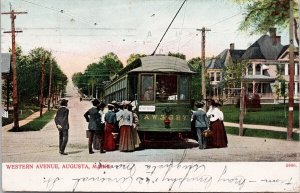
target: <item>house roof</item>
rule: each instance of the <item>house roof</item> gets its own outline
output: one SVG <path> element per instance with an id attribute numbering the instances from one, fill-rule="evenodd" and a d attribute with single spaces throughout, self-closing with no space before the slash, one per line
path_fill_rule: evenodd
<path id="1" fill-rule="evenodd" d="M 140 58 L 140 66 L 130 71 L 131 72 L 178 72 L 189 73 L 193 73 L 195 72 L 191 71 L 187 63 L 187 61 L 176 57 L 168 56 L 164 56 L 158 55 L 160 56 L 155 55 L 157 56 L 149 56 Z"/>
<path id="2" fill-rule="evenodd" d="M 240 50 L 224 49 L 219 55 L 214 58 L 206 60 L 205 62 L 206 68 L 211 69 L 223 69 L 225 66 L 225 62 L 228 54 L 230 55 L 232 60 L 235 61 L 239 60 L 243 54 L 244 54 L 245 50 Z"/>
<path id="3" fill-rule="evenodd" d="M 10 71 L 11 57 L 11 53 L 1 53 L 1 58 L 0 56 L 1 64 L 1 73 L 9 73 Z"/>
<path id="4" fill-rule="evenodd" d="M 242 57 L 242 59 L 258 59 L 275 60 L 277 59 L 283 48 L 282 44 L 278 43 L 274 45 L 273 44 L 271 37 L 267 35 L 263 35 L 254 43 L 247 49 L 246 50 Z"/>

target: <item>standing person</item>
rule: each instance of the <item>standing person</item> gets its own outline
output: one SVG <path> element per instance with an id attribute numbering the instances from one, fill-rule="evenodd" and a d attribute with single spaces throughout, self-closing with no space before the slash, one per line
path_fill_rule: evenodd
<path id="1" fill-rule="evenodd" d="M 92 101 L 93 107 L 88 110 L 84 115 L 85 118 L 88 123 L 89 137 L 88 145 L 89 153 L 90 154 L 94 153 L 92 147 L 94 135 L 98 136 L 100 148 L 100 153 L 105 153 L 104 148 L 103 150 L 104 138 L 104 129 L 101 124 L 101 116 L 99 112 L 100 108 L 99 109 L 100 104 L 99 100 L 95 99 Z"/>
<path id="2" fill-rule="evenodd" d="M 133 140 L 135 149 L 138 149 L 139 148 L 141 143 L 138 133 L 138 127 L 139 121 L 138 116 L 135 112 L 135 107 L 133 108 L 130 104 L 128 107 L 128 110 L 132 112 L 133 117 L 132 130 Z"/>
<path id="3" fill-rule="evenodd" d="M 203 102 L 197 102 L 195 106 L 199 109 L 198 110 L 193 112 L 192 118 L 192 122 L 194 119 L 195 123 L 195 126 L 198 138 L 199 148 L 200 149 L 206 149 L 207 147 L 206 139 L 203 135 L 203 131 L 207 129 L 209 125 L 208 117 L 207 116 L 205 112 L 202 108 L 203 108 L 204 104 Z"/>
<path id="4" fill-rule="evenodd" d="M 108 112 L 106 113 L 104 118 L 105 122 L 105 138 L 104 149 L 108 151 L 114 151 L 116 148 L 116 130 L 115 126 L 117 121 L 116 116 L 117 115 L 113 112 L 114 106 L 115 105 L 109 104 L 108 105 Z"/>
<path id="5" fill-rule="evenodd" d="M 101 101 L 98 107 L 100 116 L 101 116 L 101 130 L 105 131 L 104 130 L 105 126 L 104 115 L 105 117 L 104 109 L 106 105 L 103 101 Z M 93 149 L 98 150 L 100 150 L 100 144 L 98 138 L 98 136 L 96 135 L 94 135 L 93 143 L 92 146 L 93 144 Z"/>
<path id="6" fill-rule="evenodd" d="M 68 119 L 69 113 L 69 109 L 67 108 L 68 102 L 68 100 L 64 99 L 62 99 L 60 105 L 60 107 L 57 112 L 54 121 L 55 119 L 55 123 L 59 132 L 59 153 L 62 155 L 68 155 L 68 154 L 64 152 L 68 141 L 68 137 L 69 123 Z"/>
<path id="7" fill-rule="evenodd" d="M 119 147 L 120 151 L 128 152 L 130 151 L 134 151 L 134 145 L 133 136 L 133 132 L 131 131 L 132 127 L 133 119 L 132 111 L 131 113 L 128 109 L 129 104 L 126 101 L 125 103 L 125 107 L 122 113 L 119 118 L 120 120 L 120 138 Z"/>
<path id="8" fill-rule="evenodd" d="M 207 113 L 208 118 L 209 116 L 210 124 L 210 129 L 212 132 L 213 133 L 210 139 L 209 146 L 213 148 L 218 148 L 227 147 L 227 142 L 228 144 L 227 137 L 223 121 L 224 120 L 224 116 L 222 111 L 218 108 L 221 104 L 216 102 L 213 100 L 211 100 L 211 105 Z"/>

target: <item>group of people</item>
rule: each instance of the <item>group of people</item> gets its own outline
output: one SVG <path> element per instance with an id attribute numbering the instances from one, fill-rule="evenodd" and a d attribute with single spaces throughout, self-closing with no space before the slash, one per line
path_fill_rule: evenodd
<path id="1" fill-rule="evenodd" d="M 131 152 L 140 147 L 141 142 L 137 131 L 137 127 L 139 123 L 138 117 L 129 101 L 125 101 L 118 103 L 114 101 L 110 104 L 107 105 L 108 109 L 108 112 L 104 113 L 104 109 L 106 104 L 96 99 L 92 100 L 93 107 L 87 110 L 84 116 L 88 124 L 87 136 L 88 138 L 88 150 L 90 154 L 94 153 L 95 143 L 93 143 L 94 139 L 98 139 L 99 145 L 100 153 L 104 153 L 107 151 L 115 151 L 118 147 L 121 152 Z M 224 116 L 222 112 L 219 108 L 221 104 L 211 99 L 208 102 L 209 108 L 207 112 L 203 109 L 204 102 L 196 102 L 197 111 L 193 111 L 192 117 L 192 121 L 196 130 L 199 146 L 200 149 L 213 148 L 218 148 L 227 147 L 228 142 L 224 124 L 223 125 Z M 62 99 L 60 108 L 58 110 L 55 117 L 55 123 L 59 132 L 59 153 L 63 155 L 68 155 L 65 152 L 65 148 L 68 141 L 68 135 L 69 123 L 68 121 L 69 109 L 67 108 L 68 100 Z"/>
<path id="2" fill-rule="evenodd" d="M 223 121 L 224 117 L 223 112 L 218 108 L 222 105 L 212 99 L 209 99 L 208 102 L 209 108 L 207 112 L 203 109 L 205 103 L 201 102 L 197 102 L 195 106 L 198 108 L 197 111 L 193 111 L 192 117 L 191 121 L 194 122 L 194 126 L 196 130 L 197 136 L 198 137 L 199 149 L 214 148 L 218 148 L 227 147 L 228 142 L 226 133 Z"/>
<path id="3" fill-rule="evenodd" d="M 110 104 L 107 105 L 108 111 L 104 114 L 105 103 L 101 102 L 97 99 L 93 99 L 92 104 L 93 106 L 84 113 L 84 117 L 88 123 L 87 138 L 88 136 L 88 148 L 89 154 L 93 154 L 95 149 L 98 149 L 95 144 L 99 144 L 100 153 L 104 153 L 107 151 L 115 151 L 119 146 L 119 150 L 123 152 L 131 152 L 139 148 L 141 142 L 137 131 L 137 127 L 139 123 L 138 116 L 134 111 L 133 107 L 129 101 L 125 101 L 118 103 L 114 101 Z M 65 148 L 68 141 L 68 134 L 69 124 L 68 120 L 69 110 L 67 107 L 68 103 L 68 100 L 62 99 L 60 106 L 56 114 L 55 119 L 55 123 L 57 128 L 59 132 L 59 153 L 63 155 L 68 155 L 65 152 Z M 96 138 L 99 143 L 93 143 Z"/>
<path id="4" fill-rule="evenodd" d="M 92 145 L 94 138 L 94 134 L 99 139 L 100 153 L 104 153 L 107 151 L 113 151 L 117 149 L 117 145 L 119 146 L 119 150 L 123 152 L 129 152 L 133 151 L 138 148 L 141 142 L 138 135 L 137 131 L 138 121 L 139 123 L 138 117 L 134 111 L 133 107 L 129 101 L 125 101 L 118 103 L 114 101 L 110 104 L 107 105 L 108 109 L 108 113 L 104 113 L 105 103 L 101 102 L 95 98 L 92 102 L 94 106 L 88 110 L 84 115 L 88 123 L 88 136 L 89 140 L 88 144 L 89 152 L 90 154 L 94 153 Z"/>

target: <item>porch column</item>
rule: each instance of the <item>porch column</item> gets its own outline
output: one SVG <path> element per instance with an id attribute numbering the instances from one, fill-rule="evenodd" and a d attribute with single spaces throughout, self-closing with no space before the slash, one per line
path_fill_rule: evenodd
<path id="1" fill-rule="evenodd" d="M 253 84 L 252 92 L 254 95 L 255 91 L 255 81 L 253 81 L 252 85 Z"/>

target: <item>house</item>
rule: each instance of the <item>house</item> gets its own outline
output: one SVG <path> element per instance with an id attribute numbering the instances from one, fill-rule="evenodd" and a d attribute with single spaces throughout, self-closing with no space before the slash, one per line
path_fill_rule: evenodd
<path id="1" fill-rule="evenodd" d="M 241 65 L 242 60 L 246 64 L 244 74 L 242 78 L 245 88 L 246 94 L 250 96 L 255 94 L 259 95 L 262 103 L 273 103 L 278 102 L 277 98 L 281 99 L 282 97 L 276 95 L 274 87 L 276 81 L 276 74 L 277 70 L 280 70 L 286 81 L 289 81 L 288 69 L 289 63 L 289 53 L 288 46 L 282 46 L 280 36 L 276 36 L 276 28 L 271 28 L 269 32 L 271 34 L 262 36 L 245 50 L 238 50 L 234 49 L 234 44 L 230 44 L 230 49 L 226 49 L 215 58 L 206 61 L 206 67 L 212 89 L 211 97 L 216 98 L 221 98 L 230 103 L 235 102 L 236 96 L 237 98 L 240 91 L 241 85 L 235 85 L 229 88 L 223 88 L 222 92 L 220 89 L 226 72 L 225 70 L 228 65 Z M 299 100 L 299 56 L 297 51 L 295 51 L 295 89 L 294 98 Z"/>

